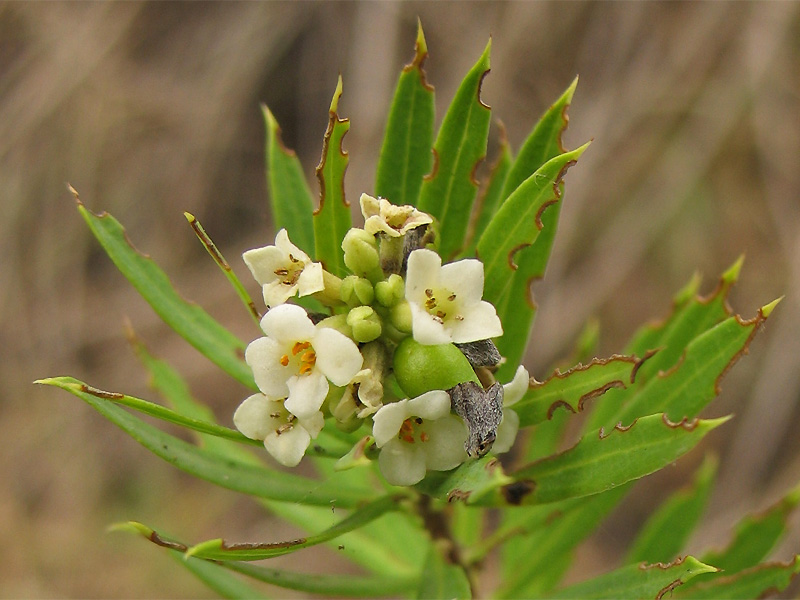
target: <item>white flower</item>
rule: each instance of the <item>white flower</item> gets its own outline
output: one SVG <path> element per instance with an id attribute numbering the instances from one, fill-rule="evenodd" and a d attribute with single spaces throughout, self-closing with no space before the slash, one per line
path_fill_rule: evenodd
<path id="1" fill-rule="evenodd" d="M 352 383 L 346 387 L 342 400 L 350 399 L 357 408 L 357 417 L 362 419 L 376 412 L 383 405 L 383 386 L 380 375 L 368 367 L 359 371 L 353 378 Z"/>
<path id="2" fill-rule="evenodd" d="M 502 325 L 494 307 L 490 303 L 481 300 L 483 291 L 484 275 L 482 263 L 475 259 L 465 259 L 442 266 L 440 255 L 428 249 L 419 249 L 412 252 L 408 257 L 405 295 L 411 307 L 413 337 L 418 343 L 429 345 L 449 343 L 464 343 L 496 337 L 502 335 Z"/>
<path id="3" fill-rule="evenodd" d="M 517 370 L 514 377 L 511 382 L 503 386 L 504 392 L 503 402 L 504 406 L 503 417 L 498 427 L 496 439 L 493 446 L 493 452 L 496 454 L 507 452 L 513 445 L 519 426 L 519 417 L 517 413 L 509 407 L 519 401 L 527 391 L 529 386 L 530 377 L 528 372 L 524 366 L 520 365 Z"/>
<path id="4" fill-rule="evenodd" d="M 322 412 L 318 411 L 307 418 L 299 419 L 286 410 L 283 399 L 273 400 L 262 394 L 254 394 L 243 401 L 234 414 L 234 424 L 247 438 L 263 440 L 266 451 L 282 465 L 289 467 L 296 466 L 302 458 L 312 439 L 316 437 L 324 425 L 324 418 Z"/>
<path id="5" fill-rule="evenodd" d="M 319 410 L 329 390 L 329 380 L 336 386 L 346 386 L 362 367 L 362 356 L 354 342 L 338 331 L 325 327 L 315 327 L 303 308 L 295 305 L 283 304 L 270 310 L 261 320 L 261 327 L 267 337 L 258 338 L 249 344 L 245 352 L 245 360 L 253 370 L 255 381 L 261 391 L 270 398 L 285 398 L 285 408 L 300 419 L 309 418 Z"/>
<path id="6" fill-rule="evenodd" d="M 285 229 L 281 229 L 276 236 L 274 245 L 246 251 L 243 255 L 243 259 L 255 279 L 261 284 L 265 303 L 269 307 L 281 304 L 294 295 L 306 296 L 324 289 L 322 264 L 311 261 L 310 257 L 291 242 Z"/>
<path id="7" fill-rule="evenodd" d="M 390 237 L 400 237 L 410 230 L 432 222 L 432 217 L 410 205 L 395 205 L 383 198 L 375 198 L 365 193 L 360 196 L 360 206 L 365 219 L 364 230 L 373 235 L 379 232 L 384 233 Z"/>
<path id="8" fill-rule="evenodd" d="M 450 398 L 445 391 L 433 390 L 412 399 L 406 399 L 383 405 L 373 417 L 373 434 L 376 445 L 380 448 L 379 463 L 381 471 L 388 482 L 394 485 L 413 485 L 423 478 L 427 470 L 445 471 L 454 468 L 468 458 L 464 448 L 464 443 L 467 437 L 467 429 L 462 420 L 450 413 Z"/>

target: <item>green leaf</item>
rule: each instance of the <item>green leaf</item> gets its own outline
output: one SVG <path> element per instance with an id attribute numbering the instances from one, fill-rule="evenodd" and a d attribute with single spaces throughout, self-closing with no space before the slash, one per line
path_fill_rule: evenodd
<path id="1" fill-rule="evenodd" d="M 642 370 L 642 380 L 646 381 L 663 371 L 670 369 L 679 361 L 687 344 L 696 337 L 732 315 L 727 302 L 730 290 L 737 280 L 743 263 L 742 256 L 721 276 L 715 291 L 707 297 L 698 297 L 697 292 L 700 281 L 695 277 L 677 294 L 673 301 L 673 313 L 662 323 L 646 325 L 635 334 L 627 348 L 632 352 L 641 355 L 648 351 L 658 348 L 659 352 Z"/>
<path id="2" fill-rule="evenodd" d="M 263 567 L 232 561 L 227 561 L 219 564 L 194 557 L 186 557 L 187 546 L 182 543 L 166 538 L 147 526 L 135 521 L 113 526 L 114 530 L 124 530 L 139 534 L 155 544 L 167 548 L 180 557 L 180 561 L 204 570 L 205 574 L 213 572 L 218 582 L 222 580 L 219 569 L 237 572 L 255 580 L 271 584 L 282 588 L 332 596 L 368 597 L 393 596 L 413 590 L 417 586 L 418 576 L 381 576 L 327 575 L 291 572 L 280 569 Z M 226 597 L 263 597 L 256 593 L 237 595 L 224 593 L 226 589 L 235 592 L 239 589 L 229 579 L 225 588 L 211 587 Z M 199 567 L 199 565 L 213 565 L 217 569 L 211 572 L 208 567 Z M 243 593 L 247 588 L 240 588 Z"/>
<path id="3" fill-rule="evenodd" d="M 666 565 L 660 563 L 652 565 L 629 565 L 612 572 L 555 592 L 548 597 L 563 599 L 576 598 L 585 599 L 616 599 L 667 598 L 673 590 L 695 576 L 716 571 L 715 567 L 702 563 L 690 555 L 682 559 Z"/>
<path id="4" fill-rule="evenodd" d="M 503 598 L 521 598 L 546 596 L 559 580 L 551 570 L 569 560 L 575 547 L 592 533 L 630 488 L 630 483 L 600 494 L 544 505 L 524 507 L 511 511 L 506 511 L 503 527 L 519 533 L 503 547 L 503 584 L 497 595 Z"/>
<path id="5" fill-rule="evenodd" d="M 421 576 L 416 596 L 420 599 L 446 598 L 455 599 L 468 599 L 472 597 L 471 587 L 467 576 L 463 569 L 445 560 L 441 552 L 445 550 L 432 545 L 425 561 L 425 567 Z"/>
<path id="6" fill-rule="evenodd" d="M 305 504 L 329 506 L 333 503 L 346 509 L 375 496 L 375 492 L 371 490 L 339 485 L 335 479 L 322 482 L 237 461 L 195 446 L 162 431 L 133 416 L 120 407 L 72 385 L 66 385 L 72 378 L 53 378 L 37 382 L 60 387 L 79 397 L 149 450 L 185 472 L 225 488 L 263 498 Z"/>
<path id="7" fill-rule="evenodd" d="M 170 551 L 175 561 L 188 570 L 213 591 L 224 598 L 244 600 L 266 598 L 267 597 L 231 573 L 229 569 L 212 562 L 193 558 L 187 558 L 181 553 L 174 550 Z"/>
<path id="8" fill-rule="evenodd" d="M 148 257 L 139 253 L 129 242 L 124 229 L 117 220 L 107 213 L 95 215 L 84 207 L 75 193 L 79 211 L 106 252 L 117 267 L 163 320 L 183 338 L 214 363 L 237 380 L 251 388 L 256 389 L 251 370 L 242 359 L 245 345 L 201 308 L 182 299 L 172 286 L 164 272 Z"/>
<path id="9" fill-rule="evenodd" d="M 658 352 L 640 369 L 637 379 L 637 385 L 624 393 L 621 403 L 616 404 L 598 402 L 588 421 L 584 430 L 589 431 L 618 422 L 625 411 L 632 410 L 627 404 L 640 402 L 634 398 L 640 390 L 662 371 L 666 372 L 674 367 L 685 354 L 688 345 L 697 337 L 732 315 L 727 303 L 727 298 L 730 288 L 736 281 L 741 265 L 741 258 L 722 276 L 715 292 L 705 299 L 696 295 L 700 280 L 694 277 L 687 286 L 677 294 L 673 301 L 674 307 L 672 314 L 662 323 L 645 326 L 636 334 L 625 350 L 641 356 L 658 348 Z M 710 373 L 715 377 L 720 373 Z M 655 411 L 648 409 L 647 414 Z"/>
<path id="10" fill-rule="evenodd" d="M 562 95 L 541 117 L 523 144 L 505 181 L 501 197 L 506 199 L 527 179 L 548 161 L 557 156 L 566 152 L 562 142 L 562 135 L 568 125 L 567 111 L 572 100 L 578 81 L 577 76 Z"/>
<path id="11" fill-rule="evenodd" d="M 209 254 L 222 271 L 247 309 L 257 326 L 259 326 L 261 316 L 256 307 L 249 294 L 229 264 L 201 224 L 192 214 L 184 211 L 184 215 L 198 238 L 206 249 Z"/>
<path id="12" fill-rule="evenodd" d="M 477 192 L 478 184 L 474 177 L 476 168 L 485 157 L 491 113 L 491 109 L 481 101 L 480 92 L 483 79 L 489 70 L 491 39 L 480 58 L 463 80 L 443 120 L 434 145 L 434 163 L 432 173 L 424 179 L 420 194 L 419 209 L 434 216 L 441 224 L 439 244 L 439 252 L 444 259 L 450 258 L 462 247 L 468 226 L 473 202 Z"/>
<path id="13" fill-rule="evenodd" d="M 550 419 L 557 410 L 561 409 L 573 413 L 583 412 L 586 403 L 599 397 L 615 388 L 625 389 L 635 382 L 637 373 L 645 359 L 639 359 L 633 356 L 615 355 L 607 359 L 594 359 L 587 365 L 578 365 L 562 373 L 558 368 L 545 382 L 531 381 L 528 390 L 520 401 L 513 405 L 513 410 L 520 416 L 520 426 L 534 425 Z"/>
<path id="14" fill-rule="evenodd" d="M 398 509 L 397 505 L 401 498 L 397 496 L 384 496 L 362 507 L 357 508 L 348 516 L 340 521 L 335 525 L 318 534 L 289 541 L 265 543 L 242 543 L 230 544 L 221 539 L 217 539 L 205 541 L 188 548 L 187 555 L 206 559 L 224 561 L 250 561 L 261 560 L 287 554 L 332 540 L 344 534 L 359 528 L 380 517 L 387 512 Z"/>
<path id="15" fill-rule="evenodd" d="M 378 196 L 385 198 L 398 205 L 417 205 L 424 174 L 430 173 L 433 157 L 431 152 L 435 117 L 434 102 L 434 88 L 427 83 L 423 65 L 428 52 L 421 24 L 419 22 L 413 62 L 404 67 L 399 77 L 389 114 L 377 168 L 375 191 Z"/>
<path id="16" fill-rule="evenodd" d="M 373 597 L 395 597 L 407 595 L 418 585 L 418 576 L 359 576 L 348 574 L 316 574 L 301 572 L 293 572 L 279 569 L 257 566 L 248 563 L 226 562 L 221 565 L 227 569 L 235 571 L 256 580 L 272 584 L 279 587 L 330 597 L 335 596 L 372 598 Z"/>
<path id="17" fill-rule="evenodd" d="M 493 303 L 502 298 L 510 286 L 516 268 L 515 255 L 524 247 L 533 243 L 543 228 L 542 213 L 549 206 L 559 201 L 561 194 L 559 185 L 567 169 L 574 164 L 587 147 L 588 143 L 575 150 L 559 155 L 546 163 L 520 185 L 504 203 L 495 215 L 478 241 L 477 252 L 484 264 L 485 278 L 484 298 Z M 513 329 L 512 324 L 504 323 L 504 331 L 509 332 Z"/>
<path id="18" fill-rule="evenodd" d="M 469 504 L 477 502 L 486 495 L 496 491 L 503 486 L 514 483 L 512 479 L 505 474 L 498 460 L 494 457 L 486 456 L 475 460 L 470 460 L 447 472 L 430 471 L 424 479 L 415 486 L 416 489 L 430 496 L 448 501 L 459 500 L 465 501 Z"/>
<path id="19" fill-rule="evenodd" d="M 626 563 L 649 562 L 667 562 L 679 555 L 700 519 L 707 504 L 711 491 L 717 466 L 717 459 L 708 456 L 696 473 L 692 485 L 673 494 L 651 515 L 634 541 L 625 559 Z M 718 563 L 710 562 L 719 567 Z"/>
<path id="20" fill-rule="evenodd" d="M 294 152 L 284 146 L 281 137 L 281 130 L 274 116 L 266 105 L 261 105 L 266 127 L 266 179 L 269 192 L 273 223 L 276 230 L 284 228 L 289 232 L 292 242 L 313 258 L 315 249 L 314 244 L 314 228 L 312 222 L 313 200 L 311 192 L 306 181 L 302 165 Z"/>
<path id="21" fill-rule="evenodd" d="M 613 420 L 624 424 L 632 422 L 637 416 L 663 410 L 672 420 L 696 416 L 720 392 L 720 380 L 737 360 L 746 352 L 751 341 L 776 305 L 777 301 L 760 309 L 756 317 L 746 322 L 737 316 L 731 317 L 701 334 L 686 347 L 682 359 L 675 368 L 651 380 L 627 403 Z"/>
<path id="22" fill-rule="evenodd" d="M 761 561 L 767 558 L 787 532 L 789 518 L 800 503 L 800 486 L 790 491 L 784 498 L 764 512 L 746 516 L 735 527 L 733 540 L 723 550 L 706 552 L 703 556 L 703 561 L 713 563 L 728 574 L 734 573 L 756 566 Z"/>
<path id="23" fill-rule="evenodd" d="M 499 155 L 491 167 L 487 186 L 478 198 L 476 213 L 471 222 L 471 229 L 468 236 L 469 241 L 461 255 L 466 256 L 474 256 L 477 242 L 491 219 L 501 204 L 503 187 L 512 163 L 512 153 L 506 135 L 505 127 L 498 121 L 500 129 L 500 142 Z"/>
<path id="24" fill-rule="evenodd" d="M 731 576 L 718 576 L 709 581 L 703 580 L 685 590 L 676 590 L 674 596 L 676 600 L 702 599 L 717 600 L 738 600 L 744 598 L 761 598 L 778 593 L 786 589 L 800 570 L 800 555 L 796 555 L 792 561 L 786 564 L 779 563 L 763 564 L 746 570 Z"/>
<path id="25" fill-rule="evenodd" d="M 729 419 L 725 417 L 719 419 L 669 422 L 662 413 L 641 418 L 629 427 L 616 427 L 607 433 L 601 429 L 599 433 L 587 434 L 573 447 L 561 453 L 538 461 L 511 474 L 515 481 L 479 498 L 476 502 L 486 505 L 508 504 L 512 505 L 546 503 L 600 493 L 649 474 L 671 463 L 692 448 L 709 432 Z"/>
<path id="26" fill-rule="evenodd" d="M 319 205 L 313 214 L 313 224 L 316 260 L 322 263 L 327 270 L 337 276 L 343 277 L 347 274 L 341 244 L 345 235 L 351 226 L 351 215 L 349 205 L 345 198 L 344 189 L 344 176 L 349 160 L 348 153 L 343 150 L 342 141 L 345 134 L 349 131 L 350 125 L 349 119 L 340 119 L 337 113 L 339 100 L 342 93 L 342 80 L 340 75 L 330 107 L 328 128 L 325 133 L 321 159 L 316 171 L 320 187 L 320 198 Z"/>

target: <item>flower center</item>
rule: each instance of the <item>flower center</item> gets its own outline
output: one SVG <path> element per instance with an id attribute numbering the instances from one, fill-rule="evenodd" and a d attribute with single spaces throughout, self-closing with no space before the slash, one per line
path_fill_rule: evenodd
<path id="1" fill-rule="evenodd" d="M 458 313 L 459 304 L 455 293 L 445 288 L 429 288 L 425 290 L 425 300 L 424 304 L 427 311 L 430 314 L 441 324 L 447 319 L 463 320 L 463 316 Z"/>
<path id="2" fill-rule="evenodd" d="M 305 264 L 302 260 L 298 259 L 290 253 L 288 254 L 289 263 L 285 266 L 274 271 L 275 275 L 280 279 L 281 283 L 288 286 L 292 286 L 296 284 L 304 268 Z"/>
<path id="3" fill-rule="evenodd" d="M 398 435 L 398 439 L 407 443 L 414 444 L 416 441 L 425 442 L 429 441 L 429 435 L 422 428 L 424 422 L 422 418 L 414 417 L 405 420 L 401 426 Z"/>
<path id="4" fill-rule="evenodd" d="M 316 354 L 310 342 L 306 341 L 298 341 L 292 347 L 291 352 L 291 356 L 287 353 L 281 357 L 280 362 L 282 366 L 287 367 L 292 363 L 296 366 L 298 375 L 309 374 L 312 370 L 316 361 Z"/>

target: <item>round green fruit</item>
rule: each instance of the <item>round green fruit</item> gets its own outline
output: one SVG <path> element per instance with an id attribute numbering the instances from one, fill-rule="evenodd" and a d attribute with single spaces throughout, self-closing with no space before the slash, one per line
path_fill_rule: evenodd
<path id="1" fill-rule="evenodd" d="M 401 342 L 395 351 L 393 363 L 395 377 L 403 390 L 411 399 L 431 390 L 447 390 L 460 383 L 471 381 L 479 382 L 477 376 L 463 353 L 454 344 L 430 345 L 421 345 L 409 337 Z"/>

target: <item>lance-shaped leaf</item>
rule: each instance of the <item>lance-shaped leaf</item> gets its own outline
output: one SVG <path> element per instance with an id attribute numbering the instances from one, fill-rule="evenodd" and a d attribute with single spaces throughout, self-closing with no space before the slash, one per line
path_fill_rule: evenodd
<path id="1" fill-rule="evenodd" d="M 284 588 L 330 597 L 394 597 L 407 596 L 418 586 L 419 575 L 410 576 L 390 575 L 358 576 L 350 574 L 322 574 L 288 571 L 280 569 L 257 566 L 248 563 L 232 562 L 224 562 L 222 567 L 245 575 L 253 579 Z"/>
<path id="2" fill-rule="evenodd" d="M 644 380 L 649 379 L 660 371 L 669 369 L 679 361 L 684 349 L 691 340 L 733 314 L 727 302 L 729 292 L 737 280 L 743 263 L 743 255 L 726 271 L 722 274 L 715 290 L 707 298 L 696 295 L 700 280 L 695 277 L 674 297 L 672 314 L 663 322 L 644 326 L 636 333 L 628 346 L 629 351 L 642 353 L 658 348 L 658 355 L 646 365 L 641 374 Z"/>
<path id="3" fill-rule="evenodd" d="M 257 326 L 259 325 L 261 316 L 256 307 L 249 294 L 221 252 L 205 230 L 200 222 L 190 213 L 184 211 L 184 215 L 198 238 L 206 249 L 209 254 L 222 271 L 247 309 Z"/>
<path id="4" fill-rule="evenodd" d="M 575 446 L 561 453 L 541 460 L 512 473 L 515 481 L 479 498 L 476 502 L 486 505 L 508 504 L 512 505 L 546 503 L 600 493 L 649 474 L 671 463 L 693 447 L 709 432 L 729 419 L 725 417 L 717 419 L 671 422 L 662 413 L 640 418 L 630 427 L 616 427 L 609 432 L 603 430 L 585 435 Z"/>
<path id="5" fill-rule="evenodd" d="M 206 585 L 210 589 L 221 597 L 238 600 L 260 599 L 269 597 L 255 590 L 255 589 L 222 565 L 209 561 L 191 558 L 187 558 L 173 549 L 170 553 L 177 563 L 181 565 Z"/>
<path id="6" fill-rule="evenodd" d="M 146 423 L 105 399 L 73 386 L 62 385 L 60 379 L 40 380 L 40 383 L 61 387 L 80 398 L 150 451 L 185 472 L 225 488 L 263 498 L 305 504 L 329 506 L 333 503 L 346 509 L 375 496 L 375 491 L 349 486 L 341 486 L 334 479 L 322 482 L 300 476 L 239 462 L 185 442 Z"/>
<path id="7" fill-rule="evenodd" d="M 96 215 L 85 208 L 73 189 L 79 211 L 108 255 L 120 271 L 152 307 L 162 320 L 199 351 L 231 376 L 249 387 L 256 389 L 251 370 L 242 359 L 245 345 L 200 307 L 181 298 L 172 286 L 166 274 L 148 257 L 140 253 L 131 245 L 121 224 L 108 213 Z"/>
<path id="8" fill-rule="evenodd" d="M 342 93 L 342 80 L 340 75 L 330 107 L 328 127 L 325 133 L 321 158 L 316 173 L 320 187 L 319 205 L 313 214 L 313 224 L 316 260 L 322 263 L 327 270 L 340 277 L 345 277 L 346 272 L 341 244 L 352 223 L 350 209 L 344 193 L 344 176 L 349 160 L 348 153 L 343 150 L 342 141 L 350 126 L 349 119 L 340 119 L 337 113 L 339 100 Z"/>
<path id="9" fill-rule="evenodd" d="M 171 556 L 177 559 L 178 563 L 188 570 L 211 589 L 222 597 L 234 599 L 261 598 L 266 597 L 260 593 L 220 565 L 210 562 L 192 558 L 187 559 L 185 555 L 186 545 L 162 535 L 146 525 L 133 521 L 118 523 L 109 527 L 109 531 L 124 531 L 140 535 L 149 541 L 168 550 Z"/>
<path id="10" fill-rule="evenodd" d="M 225 561 L 231 560 L 244 561 L 262 560 L 290 553 L 335 539 L 344 534 L 359 528 L 380 517 L 387 512 L 398 509 L 398 503 L 401 498 L 397 496 L 384 496 L 364 506 L 356 508 L 351 514 L 323 532 L 311 536 L 288 541 L 264 543 L 238 543 L 230 544 L 221 539 L 208 540 L 195 545 L 187 549 L 187 555 L 205 559 Z"/>
<path id="11" fill-rule="evenodd" d="M 423 67 L 428 51 L 421 24 L 419 22 L 413 61 L 404 67 L 398 80 L 389 114 L 377 168 L 375 190 L 377 195 L 388 199 L 396 205 L 417 205 L 424 175 L 430 172 L 433 160 L 432 149 L 435 114 L 433 87 L 427 83 Z"/>
<path id="12" fill-rule="evenodd" d="M 704 580 L 697 580 L 697 584 L 683 589 L 676 590 L 674 596 L 675 600 L 699 600 L 703 599 L 714 600 L 738 600 L 744 598 L 757 598 L 772 597 L 775 593 L 779 593 L 786 589 L 800 570 L 800 555 L 796 555 L 790 563 L 770 563 L 760 565 L 730 576 L 716 576 L 709 581 Z"/>
<path id="13" fill-rule="evenodd" d="M 494 303 L 506 293 L 516 269 L 515 254 L 525 247 L 533 243 L 543 228 L 542 215 L 545 208 L 559 201 L 561 194 L 560 183 L 568 168 L 575 163 L 588 146 L 588 143 L 575 150 L 559 155 L 546 163 L 520 185 L 504 203 L 495 215 L 478 241 L 477 252 L 484 264 L 485 274 L 484 298 Z M 509 330 L 512 325 L 504 322 L 504 330 Z"/>
<path id="14" fill-rule="evenodd" d="M 614 421 L 626 424 L 641 415 L 663 410 L 672 420 L 696 416 L 720 391 L 720 381 L 736 361 L 746 352 L 751 341 L 777 304 L 778 300 L 761 308 L 755 318 L 745 321 L 737 316 L 730 317 L 697 337 L 686 347 L 682 360 L 672 369 L 649 381 L 622 409 Z"/>
<path id="15" fill-rule="evenodd" d="M 224 582 L 219 570 L 224 569 L 228 572 L 236 572 L 257 581 L 268 583 L 282 588 L 331 596 L 366 597 L 393 596 L 415 589 L 419 576 L 373 576 L 335 575 L 300 573 L 281 569 L 256 566 L 244 562 L 227 561 L 219 563 L 186 556 L 187 545 L 165 537 L 146 525 L 136 522 L 129 522 L 113 526 L 114 530 L 124 530 L 139 534 L 155 544 L 166 548 L 179 557 L 181 562 L 193 565 L 192 570 L 203 570 L 203 575 L 207 575 L 211 566 L 217 567 L 213 573 L 216 584 L 223 583 L 224 587 L 209 584 L 211 588 L 226 597 L 256 598 L 260 596 L 253 591 L 249 594 L 231 593 L 237 590 L 245 591 L 246 587 L 237 588 L 230 579 Z M 207 581 L 205 577 L 198 574 L 201 579 Z"/>
<path id="16" fill-rule="evenodd" d="M 626 350 L 636 353 L 644 353 L 658 348 L 657 354 L 642 367 L 637 379 L 637 385 L 626 392 L 621 403 L 614 405 L 610 403 L 598 403 L 587 421 L 585 430 L 589 431 L 618 422 L 623 415 L 623 411 L 635 410 L 626 405 L 631 402 L 638 403 L 637 399 L 631 400 L 643 386 L 649 383 L 659 372 L 674 368 L 681 357 L 685 357 L 687 345 L 699 336 L 732 315 L 727 303 L 727 295 L 738 275 L 741 265 L 741 258 L 722 276 L 715 292 L 705 299 L 696 295 L 700 279 L 694 278 L 673 299 L 674 308 L 672 313 L 663 323 L 646 326 L 638 331 Z M 641 414 L 649 414 L 660 409 L 655 408 Z M 715 377 L 720 373 L 711 373 Z M 707 403 L 713 396 L 706 399 Z"/>
<path id="17" fill-rule="evenodd" d="M 441 550 L 432 544 L 425 562 L 425 567 L 420 578 L 416 596 L 420 600 L 436 598 L 452 598 L 460 600 L 469 600 L 472 596 L 471 587 L 467 576 L 463 569 L 444 558 Z"/>
<path id="18" fill-rule="evenodd" d="M 666 562 L 674 559 L 681 552 L 701 517 L 708 501 L 716 472 L 717 460 L 712 457 L 707 457 L 698 470 L 692 485 L 673 494 L 651 515 L 634 541 L 626 557 L 625 563 L 653 562 Z M 717 563 L 705 561 L 720 567 Z"/>
<path id="19" fill-rule="evenodd" d="M 616 388 L 625 389 L 635 381 L 639 369 L 648 356 L 642 359 L 631 356 L 615 355 L 607 359 L 594 359 L 587 365 L 578 365 L 563 373 L 558 369 L 547 379 L 543 382 L 532 380 L 528 390 L 520 401 L 515 404 L 513 408 L 520 418 L 520 426 L 534 425 L 550 419 L 557 410 L 565 410 L 572 413 L 578 413 L 584 410 L 586 403 Z"/>
<path id="20" fill-rule="evenodd" d="M 734 573 L 756 566 L 770 554 L 787 532 L 789 518 L 800 503 L 800 485 L 791 491 L 782 499 L 763 513 L 747 515 L 734 527 L 734 539 L 722 550 L 706 552 L 703 556 L 703 560 L 716 565 L 728 574 Z"/>
<path id="21" fill-rule="evenodd" d="M 562 136 L 568 125 L 569 120 L 567 112 L 575 91 L 578 81 L 577 76 L 561 96 L 541 117 L 522 145 L 506 180 L 503 189 L 502 198 L 506 199 L 531 175 L 552 158 L 566 152 L 562 142 Z"/>
<path id="22" fill-rule="evenodd" d="M 669 564 L 658 563 L 650 565 L 630 565 L 612 572 L 552 593 L 548 596 L 555 599 L 627 599 L 655 598 L 659 600 L 669 597 L 674 590 L 695 576 L 716 571 L 715 567 L 702 563 L 691 555 Z"/>
<path id="23" fill-rule="evenodd" d="M 501 204 L 504 184 L 513 161 L 512 153 L 507 137 L 505 128 L 501 122 L 497 121 L 500 131 L 499 154 L 490 168 L 488 183 L 482 193 L 478 198 L 476 213 L 471 220 L 468 237 L 469 241 L 461 255 L 469 257 L 474 256 L 475 250 L 478 240 Z"/>
<path id="24" fill-rule="evenodd" d="M 313 201 L 311 192 L 306 181 L 302 165 L 294 151 L 285 147 L 282 141 L 280 127 L 273 114 L 266 105 L 261 105 L 266 127 L 266 179 L 269 192 L 272 220 L 276 230 L 283 228 L 290 232 L 293 242 L 313 258 L 315 250 L 314 243 L 314 229 L 312 223 Z"/>
<path id="25" fill-rule="evenodd" d="M 551 569 L 555 565 L 562 565 L 570 560 L 574 549 L 595 530 L 631 487 L 627 484 L 603 493 L 587 497 L 568 500 L 552 504 L 527 507 L 513 511 L 506 511 L 503 527 L 516 528 L 520 533 L 503 547 L 503 582 L 496 594 L 502 598 L 526 598 L 547 595 L 560 580 Z"/>
<path id="26" fill-rule="evenodd" d="M 485 156 L 491 115 L 491 109 L 481 101 L 480 92 L 483 79 L 489 70 L 491 39 L 478 61 L 467 74 L 460 86 L 444 118 L 435 142 L 433 171 L 426 176 L 421 189 L 418 207 L 438 219 L 441 225 L 439 244 L 439 252 L 443 258 L 448 259 L 458 251 L 463 245 L 478 184 L 475 178 L 475 170 Z"/>

